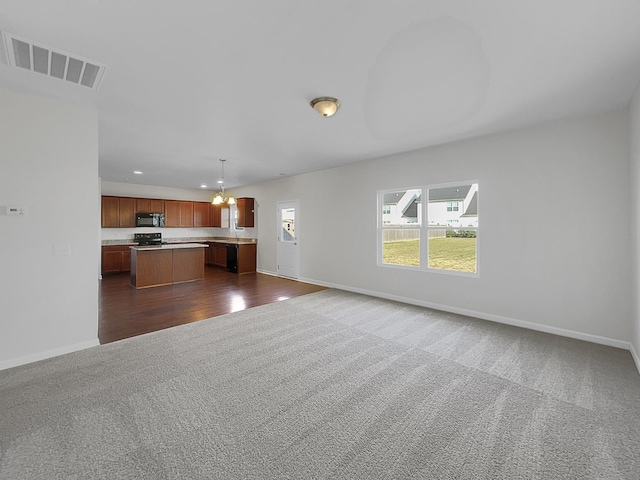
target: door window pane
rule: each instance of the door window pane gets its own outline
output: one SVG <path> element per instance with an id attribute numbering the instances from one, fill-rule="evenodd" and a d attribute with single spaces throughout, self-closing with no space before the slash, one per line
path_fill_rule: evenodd
<path id="1" fill-rule="evenodd" d="M 282 209 L 281 213 L 282 223 L 282 230 L 281 235 L 282 241 L 295 241 L 295 209 L 291 208 L 287 209 Z"/>

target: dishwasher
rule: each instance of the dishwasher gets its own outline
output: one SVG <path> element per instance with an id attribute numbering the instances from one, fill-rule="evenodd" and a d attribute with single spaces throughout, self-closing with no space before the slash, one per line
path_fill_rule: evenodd
<path id="1" fill-rule="evenodd" d="M 227 244 L 227 268 L 229 272 L 236 273 L 238 272 L 238 244 Z"/>

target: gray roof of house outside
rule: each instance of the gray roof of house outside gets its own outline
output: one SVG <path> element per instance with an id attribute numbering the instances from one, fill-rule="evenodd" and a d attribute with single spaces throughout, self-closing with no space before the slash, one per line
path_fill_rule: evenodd
<path id="1" fill-rule="evenodd" d="M 470 189 L 472 185 L 466 185 L 460 186 L 438 188 L 429 190 L 429 202 L 438 202 L 451 201 L 464 200 Z"/>
<path id="2" fill-rule="evenodd" d="M 437 188 L 429 190 L 429 201 L 432 202 L 457 201 L 464 200 L 472 186 L 470 185 L 466 185 L 462 186 L 458 186 Z M 401 191 L 384 194 L 383 200 L 384 204 L 397 204 L 405 192 Z"/>
<path id="3" fill-rule="evenodd" d="M 466 210 L 462 216 L 463 217 L 477 217 L 478 213 L 477 206 L 477 192 L 478 194 L 477 190 L 473 195 L 468 205 Z"/>
<path id="4" fill-rule="evenodd" d="M 419 198 L 411 202 L 411 203 L 403 213 L 403 217 L 410 218 L 416 218 L 418 214 L 418 210 L 417 206 L 420 200 L 419 201 Z"/>
<path id="5" fill-rule="evenodd" d="M 404 194 L 406 192 L 400 191 L 399 192 L 389 193 L 384 194 L 383 201 L 384 205 L 394 205 L 398 203 Z M 421 195 L 416 198 L 420 199 Z"/>

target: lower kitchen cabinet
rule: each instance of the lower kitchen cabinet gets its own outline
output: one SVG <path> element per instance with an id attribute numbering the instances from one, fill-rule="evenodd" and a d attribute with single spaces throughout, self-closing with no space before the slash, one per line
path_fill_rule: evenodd
<path id="1" fill-rule="evenodd" d="M 237 260 L 236 273 L 252 273 L 256 271 L 256 243 L 242 244 L 220 242 L 208 242 L 208 246 L 209 244 L 207 263 L 217 267 L 228 268 L 227 257 L 227 245 L 231 245 L 237 248 Z"/>
<path id="2" fill-rule="evenodd" d="M 256 272 L 256 266 L 257 246 L 254 242 L 250 244 L 239 244 L 238 246 L 237 269 L 237 273 L 241 274 L 246 273 L 252 273 Z"/>
<path id="3" fill-rule="evenodd" d="M 110 245 L 108 246 L 102 246 L 101 263 L 101 273 L 130 272 L 131 254 L 130 245 Z"/>
<path id="4" fill-rule="evenodd" d="M 220 267 L 225 268 L 227 267 L 226 260 L 226 243 L 214 242 L 209 242 L 209 264 Z"/>

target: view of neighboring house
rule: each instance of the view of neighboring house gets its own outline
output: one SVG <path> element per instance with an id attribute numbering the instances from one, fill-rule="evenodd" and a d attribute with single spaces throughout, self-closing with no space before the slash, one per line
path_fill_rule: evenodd
<path id="1" fill-rule="evenodd" d="M 412 189 L 412 190 L 393 192 L 385 194 L 383 201 L 383 224 L 387 225 L 418 224 L 422 211 L 420 199 L 421 199 L 421 189 Z"/>
<path id="2" fill-rule="evenodd" d="M 296 237 L 295 236 L 295 209 L 286 208 L 281 210 L 282 222 L 282 241 L 294 241 Z"/>
<path id="3" fill-rule="evenodd" d="M 429 226 L 445 226 L 455 228 L 478 228 L 478 183 L 464 185 L 432 188 L 428 188 L 428 206 L 427 213 Z M 383 225 L 404 225 L 419 224 L 422 214 L 421 189 L 411 189 L 409 190 L 386 193 L 383 197 Z"/>
<path id="4" fill-rule="evenodd" d="M 282 241 L 293 241 L 295 238 L 295 234 L 294 219 L 282 219 Z"/>

